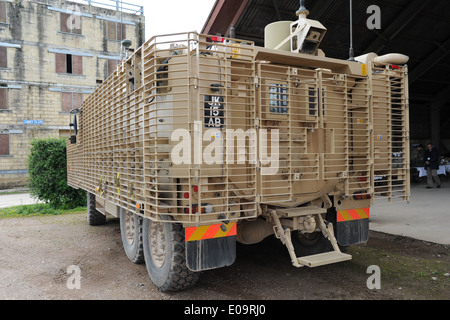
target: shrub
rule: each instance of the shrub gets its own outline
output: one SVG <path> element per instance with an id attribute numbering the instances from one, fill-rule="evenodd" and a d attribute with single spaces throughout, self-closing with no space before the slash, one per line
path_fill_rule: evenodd
<path id="1" fill-rule="evenodd" d="M 86 192 L 82 190 L 77 190 L 67 185 L 66 141 L 65 139 L 49 138 L 51 139 L 35 140 L 33 141 L 30 155 L 28 161 L 30 184 L 30 191 L 31 195 L 36 197 L 40 200 L 49 204 L 54 208 L 66 209 L 73 208 L 80 206 L 86 206 Z"/>

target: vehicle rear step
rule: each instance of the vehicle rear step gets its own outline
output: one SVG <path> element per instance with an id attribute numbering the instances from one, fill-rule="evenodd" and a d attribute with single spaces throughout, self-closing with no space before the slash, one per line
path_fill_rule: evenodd
<path id="1" fill-rule="evenodd" d="M 307 256 L 297 258 L 299 263 L 306 266 L 311 267 L 316 267 L 326 265 L 333 263 L 341 262 L 351 260 L 352 256 L 351 255 L 340 252 L 332 251 L 333 252 L 329 252 L 323 253 Z"/>
<path id="2" fill-rule="evenodd" d="M 316 267 L 339 262 L 351 260 L 352 256 L 341 252 L 334 234 L 333 226 L 330 222 L 325 222 L 322 216 L 326 211 L 325 209 L 312 206 L 310 207 L 304 207 L 285 209 L 281 209 L 279 208 L 271 212 L 274 224 L 274 228 L 275 236 L 287 247 L 293 266 L 298 267 L 308 266 L 309 267 Z M 316 216 L 319 223 L 319 227 L 324 237 L 330 241 L 334 251 L 322 253 L 301 257 L 296 256 L 291 237 L 291 228 L 283 228 L 279 217 L 296 217 L 304 215 L 312 215 Z"/>

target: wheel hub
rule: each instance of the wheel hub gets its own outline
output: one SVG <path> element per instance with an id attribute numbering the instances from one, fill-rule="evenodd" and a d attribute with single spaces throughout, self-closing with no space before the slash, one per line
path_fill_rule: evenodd
<path id="1" fill-rule="evenodd" d="M 127 241 L 129 245 L 132 245 L 134 243 L 135 231 L 135 223 L 134 214 L 129 212 L 127 212 L 124 216 L 124 222 L 125 236 Z"/>
<path id="2" fill-rule="evenodd" d="M 151 221 L 150 224 L 149 237 L 150 237 L 149 241 L 150 245 L 151 256 L 154 263 L 156 267 L 160 267 L 164 264 L 165 256 L 165 238 L 164 227 L 163 223 L 160 223 Z"/>

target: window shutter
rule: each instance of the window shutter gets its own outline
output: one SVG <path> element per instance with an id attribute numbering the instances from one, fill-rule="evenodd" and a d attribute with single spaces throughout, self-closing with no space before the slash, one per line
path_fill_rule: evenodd
<path id="1" fill-rule="evenodd" d="M 80 108 L 83 102 L 83 94 L 81 93 L 73 93 L 73 106 L 72 104 L 73 109 L 75 109 Z"/>
<path id="2" fill-rule="evenodd" d="M 7 22 L 6 17 L 6 1 L 0 1 L 0 23 L 5 23 Z"/>
<path id="3" fill-rule="evenodd" d="M 7 88 L 5 87 L 0 87 L 0 110 L 4 109 L 2 110 L 8 109 L 7 102 Z"/>
<path id="4" fill-rule="evenodd" d="M 116 67 L 118 63 L 118 61 L 116 60 L 109 59 L 108 62 L 108 76 L 112 74 L 116 69 Z"/>
<path id="5" fill-rule="evenodd" d="M 108 31 L 108 39 L 116 40 L 117 39 L 117 35 L 116 24 L 115 22 L 107 21 Z"/>
<path id="6" fill-rule="evenodd" d="M 62 32 L 71 32 L 71 31 L 68 24 L 71 18 L 70 14 L 64 13 L 60 13 L 60 28 Z"/>
<path id="7" fill-rule="evenodd" d="M 126 39 L 126 26 L 125 24 L 117 23 L 117 40 L 122 40 Z"/>
<path id="8" fill-rule="evenodd" d="M 7 48 L 5 47 L 0 47 L 0 67 L 3 68 L 7 68 Z"/>
<path id="9" fill-rule="evenodd" d="M 72 33 L 76 34 L 80 34 L 82 33 L 81 30 L 81 20 L 80 20 L 79 25 L 80 27 L 78 28 L 77 29 L 77 24 L 73 24 L 72 29 Z M 81 19 L 81 17 L 77 17 L 79 18 L 77 19 Z"/>
<path id="10" fill-rule="evenodd" d="M 9 145 L 9 134 L 0 134 L 0 155 L 8 155 L 10 154 Z"/>
<path id="11" fill-rule="evenodd" d="M 83 73 L 83 63 L 82 56 L 72 55 L 72 72 L 73 74 L 82 75 Z"/>
<path id="12" fill-rule="evenodd" d="M 61 107 L 62 112 L 69 112 L 72 110 L 73 102 L 73 96 L 72 92 L 62 92 L 62 96 L 61 94 L 62 100 L 62 109 Z"/>
<path id="13" fill-rule="evenodd" d="M 65 54 L 56 53 L 56 73 L 67 73 L 66 56 Z"/>

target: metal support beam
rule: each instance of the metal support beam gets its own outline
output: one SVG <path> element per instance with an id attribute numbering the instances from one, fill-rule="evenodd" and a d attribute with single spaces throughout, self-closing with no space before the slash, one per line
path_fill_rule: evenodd
<path id="1" fill-rule="evenodd" d="M 430 55 L 417 66 L 411 70 L 409 77 L 409 84 L 412 85 L 416 81 L 424 74 L 436 65 L 450 53 L 450 37 L 444 43 L 438 46 L 438 50 L 434 50 Z"/>
<path id="2" fill-rule="evenodd" d="M 390 25 L 385 28 L 383 32 L 364 52 L 373 52 L 378 53 L 385 47 L 387 43 L 391 41 L 419 14 L 421 10 L 431 2 L 431 0 L 415 0 L 410 2 L 409 4 L 402 12 Z"/>
<path id="3" fill-rule="evenodd" d="M 278 21 L 281 21 L 282 19 L 279 9 L 278 2 L 277 0 L 272 0 L 273 5 L 275 9 Z"/>
<path id="4" fill-rule="evenodd" d="M 310 11 L 310 16 L 309 14 L 310 19 L 319 20 L 327 10 L 329 10 L 330 1 L 328 0 L 316 0 L 315 2 L 314 0 L 314 5 Z"/>
<path id="5" fill-rule="evenodd" d="M 206 34 L 210 34 L 215 35 L 215 34 L 228 35 L 230 30 L 231 25 L 237 28 L 237 23 L 239 19 L 242 15 L 248 4 L 250 0 L 231 0 L 227 1 L 223 0 L 218 0 L 215 5 L 208 18 L 201 32 Z"/>

